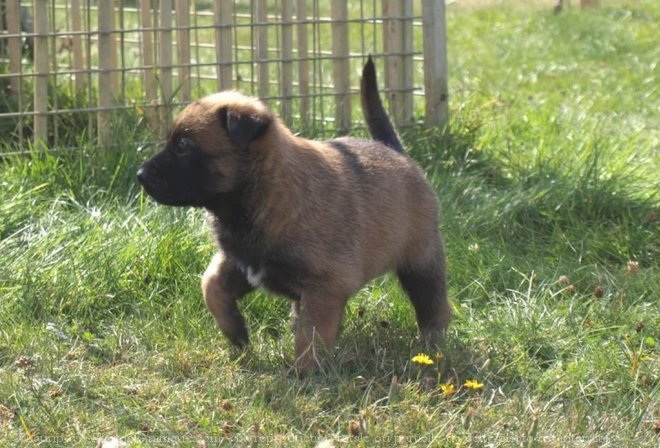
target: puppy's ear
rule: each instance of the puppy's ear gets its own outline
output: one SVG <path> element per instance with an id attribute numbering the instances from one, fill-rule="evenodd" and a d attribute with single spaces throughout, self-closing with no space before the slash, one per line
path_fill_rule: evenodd
<path id="1" fill-rule="evenodd" d="M 270 116 L 251 112 L 233 110 L 229 108 L 223 108 L 220 112 L 220 118 L 230 140 L 237 145 L 245 145 L 254 141 L 264 134 L 272 120 Z"/>

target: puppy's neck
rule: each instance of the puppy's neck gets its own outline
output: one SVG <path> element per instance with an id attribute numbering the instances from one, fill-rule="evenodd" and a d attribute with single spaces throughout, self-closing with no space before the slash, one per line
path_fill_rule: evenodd
<path id="1" fill-rule="evenodd" d="M 274 231 L 288 224 L 291 218 L 297 215 L 297 211 L 309 174 L 306 164 L 310 154 L 308 141 L 295 136 L 278 120 L 273 122 L 269 130 L 258 140 L 249 144 L 244 150 L 251 152 L 250 165 L 244 174 L 245 178 L 230 192 L 217 194 L 212 201 L 205 206 L 215 224 L 227 230 L 231 229 L 245 231 L 251 228 L 262 228 L 267 227 Z M 282 212 L 283 207 L 287 209 L 287 213 Z"/>
<path id="2" fill-rule="evenodd" d="M 253 170 L 259 171 L 260 177 L 267 181 L 276 181 L 279 173 L 292 171 L 299 160 L 299 153 L 305 140 L 294 136 L 291 132 L 279 119 L 275 119 L 268 130 L 263 137 L 251 144 L 251 149 L 255 154 Z"/>
<path id="3" fill-rule="evenodd" d="M 281 226 L 295 218 L 303 205 L 308 184 L 314 172 L 314 167 L 318 162 L 316 153 L 308 140 L 296 136 L 278 120 L 260 142 L 258 162 L 254 166 L 250 181 L 253 187 L 254 201 L 254 215 L 257 222 L 276 228 Z M 284 214 L 283 209 L 287 210 Z"/>

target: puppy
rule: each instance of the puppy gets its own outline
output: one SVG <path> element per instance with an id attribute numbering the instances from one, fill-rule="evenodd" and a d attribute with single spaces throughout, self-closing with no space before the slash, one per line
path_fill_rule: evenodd
<path id="1" fill-rule="evenodd" d="M 177 116 L 163 149 L 141 167 L 136 176 L 148 194 L 162 205 L 204 207 L 219 250 L 201 279 L 205 302 L 222 333 L 240 347 L 248 343 L 248 331 L 236 302 L 257 287 L 293 300 L 296 366 L 303 374 L 318 367 L 317 349 L 334 347 L 346 301 L 371 279 L 393 269 L 414 307 L 421 336 L 434 339 L 444 333 L 452 315 L 447 296 L 444 248 L 438 229 L 438 207 L 435 193 L 414 161 L 404 153 L 402 144 L 379 99 L 374 66 L 370 57 L 363 69 L 361 84 L 362 107 L 373 141 L 346 137 L 325 141 L 313 141 L 297 137 L 259 100 L 234 91 L 219 92 L 191 103 Z"/>

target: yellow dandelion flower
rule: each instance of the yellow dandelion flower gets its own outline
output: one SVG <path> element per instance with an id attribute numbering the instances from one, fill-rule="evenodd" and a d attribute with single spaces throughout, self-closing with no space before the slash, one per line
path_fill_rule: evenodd
<path id="1" fill-rule="evenodd" d="M 451 383 L 445 383 L 447 384 L 442 384 L 441 383 L 440 388 L 444 397 L 447 398 L 454 394 L 455 390 L 455 386 Z"/>
<path id="2" fill-rule="evenodd" d="M 437 352 L 435 356 L 435 358 L 438 362 L 442 361 L 445 357 L 443 353 L 439 352 Z"/>
<path id="3" fill-rule="evenodd" d="M 464 386 L 469 389 L 474 390 L 478 390 L 483 388 L 484 384 L 479 382 L 478 380 L 471 380 L 469 379 L 465 381 Z"/>
<path id="4" fill-rule="evenodd" d="M 433 361 L 428 355 L 421 353 L 420 353 L 412 358 L 412 362 L 413 362 L 420 365 L 424 365 L 428 366 L 433 364 Z"/>

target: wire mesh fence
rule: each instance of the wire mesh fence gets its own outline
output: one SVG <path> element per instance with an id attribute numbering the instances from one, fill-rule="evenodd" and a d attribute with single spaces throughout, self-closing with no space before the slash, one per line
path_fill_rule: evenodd
<path id="1" fill-rule="evenodd" d="M 359 1 L 283 0 L 145 0 L 0 0 L 2 19 L 0 23 L 0 130 L 4 140 L 21 149 L 38 140 L 53 146 L 70 144 L 80 132 L 97 136 L 101 147 L 113 142 L 113 118 L 118 112 L 131 115 L 156 135 L 162 135 L 176 110 L 194 99 L 218 90 L 237 89 L 266 100 L 289 125 L 319 133 L 343 133 L 361 124 L 357 97 L 360 70 L 367 53 L 375 57 L 392 117 L 402 127 L 424 119 L 431 124 L 445 124 L 447 103 L 444 2 L 436 0 L 363 0 Z"/>

